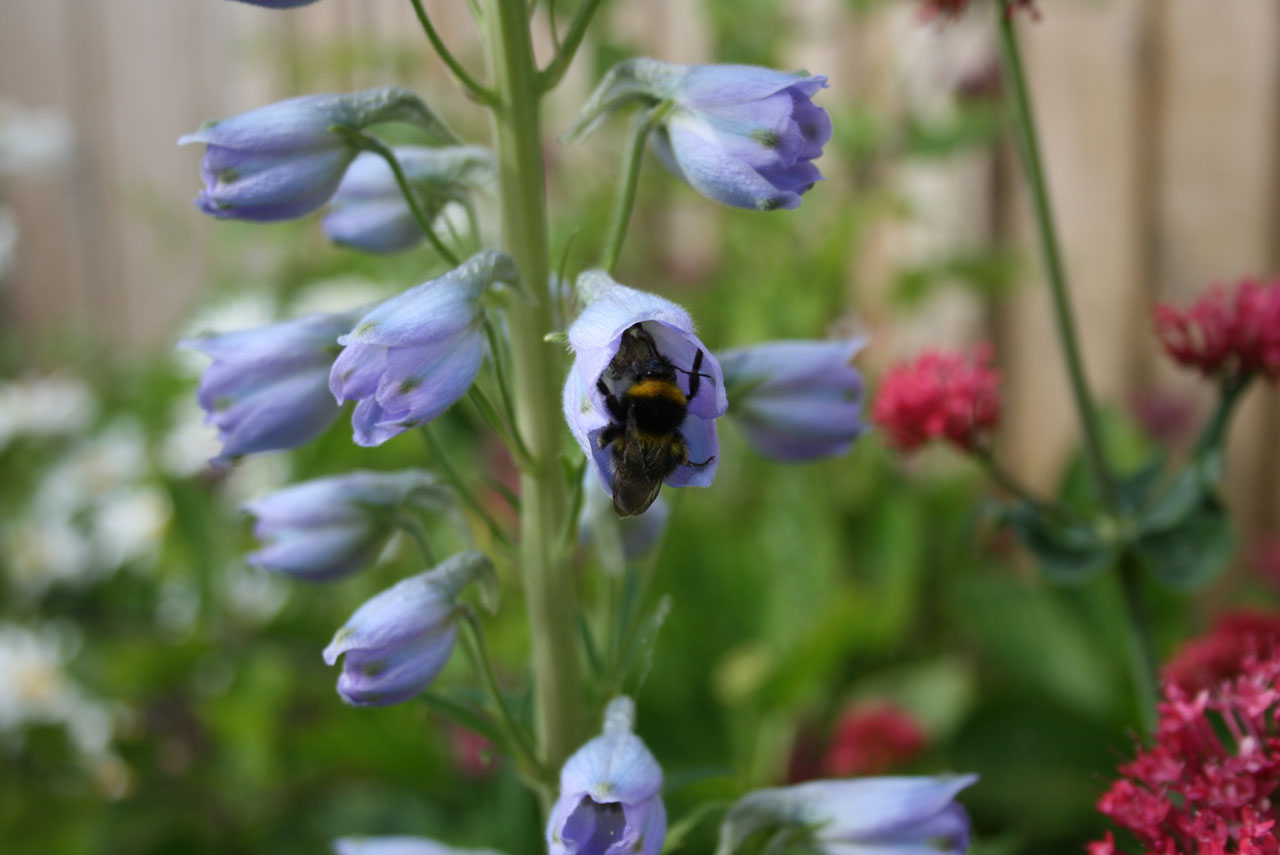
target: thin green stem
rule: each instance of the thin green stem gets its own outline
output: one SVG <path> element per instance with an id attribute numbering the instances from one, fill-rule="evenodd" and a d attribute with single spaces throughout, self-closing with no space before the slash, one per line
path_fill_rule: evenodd
<path id="1" fill-rule="evenodd" d="M 1078 516 L 1068 509 L 1054 502 L 1046 500 L 1036 495 L 996 461 L 989 449 L 977 448 L 972 451 L 974 457 L 980 462 L 993 482 L 1011 495 L 1043 514 L 1065 520 L 1075 520 Z"/>
<path id="2" fill-rule="evenodd" d="M 553 331 L 545 178 L 540 123 L 541 82 L 536 72 L 527 9 L 523 0 L 485 0 L 490 76 L 499 97 L 492 113 L 501 199 L 502 246 L 515 260 L 531 299 L 508 314 L 517 423 L 534 462 L 522 475 L 520 559 L 528 619 L 534 686 L 534 700 L 541 761 L 549 768 L 558 768 L 586 737 L 578 642 L 575 630 L 575 594 L 572 576 L 559 546 L 567 511 L 567 488 L 559 463 L 562 440 L 559 387 L 562 375 L 556 349 L 548 346 L 544 338 Z M 540 794 L 548 809 L 555 794 L 549 786 Z"/>
<path id="3" fill-rule="evenodd" d="M 496 541 L 509 548 L 514 548 L 510 538 L 479 500 L 475 496 L 451 464 L 447 450 L 441 445 L 428 425 L 423 425 L 419 431 L 427 445 L 432 458 L 433 465 L 440 469 L 445 478 L 463 503 L 484 522 Z"/>
<path id="4" fill-rule="evenodd" d="M 513 744 L 521 755 L 521 759 L 541 784 L 545 784 L 549 777 L 546 767 L 540 761 L 529 734 L 523 724 L 516 719 L 497 680 L 485 639 L 483 629 L 473 611 L 465 607 L 460 610 L 460 615 L 469 632 L 470 643 L 467 647 L 477 673 L 481 678 Z"/>
<path id="5" fill-rule="evenodd" d="M 1073 399 L 1083 434 L 1086 460 L 1098 490 L 1109 511 L 1114 514 L 1119 510 L 1118 494 L 1105 455 L 1101 429 L 1085 376 L 1075 323 L 1070 304 L 1068 286 L 1049 195 L 1049 190 L 1043 167 L 1034 115 L 1012 15 L 1008 14 L 1005 3 L 995 3 L 1002 55 L 1009 87 L 1015 137 L 1030 187 L 1035 218 L 1053 303 L 1055 321 L 1066 361 Z"/>
<path id="6" fill-rule="evenodd" d="M 1221 382 L 1218 399 L 1214 412 L 1203 428 L 1194 446 L 1194 456 L 1200 457 L 1222 445 L 1234 410 L 1244 392 L 1249 386 L 1253 378 L 1251 373 L 1227 375 Z"/>
<path id="7" fill-rule="evenodd" d="M 411 0 L 418 19 L 428 39 L 437 53 L 460 83 L 469 97 L 483 104 L 492 105 L 497 102 L 497 96 L 495 92 L 475 79 L 453 55 L 431 22 L 423 4 L 422 0 Z"/>
<path id="8" fill-rule="evenodd" d="M 393 151 L 378 138 L 362 133 L 354 133 L 359 145 L 364 149 L 380 156 L 387 162 L 413 216 L 428 240 L 438 253 L 449 263 L 455 266 L 460 263 L 460 259 L 436 234 L 430 217 L 428 217 Z"/>
<path id="9" fill-rule="evenodd" d="M 397 526 L 413 539 L 427 565 L 432 566 L 437 563 L 437 559 L 421 523 L 404 512 L 395 515 L 395 522 Z"/>
<path id="10" fill-rule="evenodd" d="M 491 319 L 486 316 L 484 323 L 484 329 L 489 343 L 502 405 L 511 430 L 511 439 L 515 446 L 513 450 L 523 466 L 533 461 L 527 445 L 520 434 L 509 374 L 507 367 L 507 352 Z"/>
<path id="11" fill-rule="evenodd" d="M 1120 585 L 1127 616 L 1127 652 L 1135 697 L 1144 734 L 1154 734 L 1157 722 L 1157 693 L 1156 662 L 1152 647 L 1147 610 L 1141 587 L 1140 567 L 1132 556 L 1127 553 L 1121 557 L 1119 569 Z"/>
<path id="12" fill-rule="evenodd" d="M 631 144 L 625 155 L 623 178 L 616 201 L 603 257 L 602 267 L 611 274 L 615 271 L 634 207 L 639 177 L 648 136 L 663 120 L 672 108 L 672 102 L 666 101 L 654 107 L 638 122 Z"/>
<path id="13" fill-rule="evenodd" d="M 537 73 L 537 88 L 544 93 L 556 87 L 571 64 L 595 13 L 604 0 L 583 0 L 555 56 L 545 69 Z"/>

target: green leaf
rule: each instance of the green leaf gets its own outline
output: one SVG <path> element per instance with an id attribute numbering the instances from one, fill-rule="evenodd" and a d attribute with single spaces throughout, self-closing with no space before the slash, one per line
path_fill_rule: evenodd
<path id="1" fill-rule="evenodd" d="M 1124 477 L 1117 486 L 1120 500 L 1131 512 L 1137 512 L 1144 508 L 1153 496 L 1163 477 L 1168 456 L 1163 452 L 1155 452 L 1137 470 Z"/>
<path id="2" fill-rule="evenodd" d="M 1235 551 L 1236 537 L 1230 518 L 1222 504 L 1211 497 L 1205 497 L 1171 527 L 1147 533 L 1137 543 L 1137 552 L 1147 570 L 1165 585 L 1181 590 L 1195 590 L 1210 582 L 1225 568 Z"/>
<path id="3" fill-rule="evenodd" d="M 1086 525 L 1054 519 L 1027 505 L 1022 505 L 1009 512 L 1006 519 L 1023 546 L 1035 556 L 1042 575 L 1049 581 L 1060 584 L 1079 584 L 1111 566 L 1116 556 L 1115 545 L 1101 539 L 1095 530 Z"/>

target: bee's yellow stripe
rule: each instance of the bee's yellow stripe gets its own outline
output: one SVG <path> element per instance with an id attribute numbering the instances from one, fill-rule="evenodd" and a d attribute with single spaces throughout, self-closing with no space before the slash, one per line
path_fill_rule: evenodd
<path id="1" fill-rule="evenodd" d="M 636 383 L 626 390 L 625 397 L 665 398 L 681 405 L 687 405 L 687 398 L 680 388 L 672 382 L 661 380 L 647 379 Z"/>

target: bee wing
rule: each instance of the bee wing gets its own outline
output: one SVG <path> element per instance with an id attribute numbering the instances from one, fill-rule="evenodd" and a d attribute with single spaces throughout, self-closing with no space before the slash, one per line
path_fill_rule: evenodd
<path id="1" fill-rule="evenodd" d="M 623 517 L 639 515 L 649 508 L 656 499 L 662 484 L 662 478 L 654 480 L 628 480 L 615 476 L 613 488 L 613 503 L 616 513 Z"/>

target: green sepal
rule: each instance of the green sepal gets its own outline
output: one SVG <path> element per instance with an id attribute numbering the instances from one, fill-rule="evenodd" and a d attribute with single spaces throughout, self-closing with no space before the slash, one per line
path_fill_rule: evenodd
<path id="1" fill-rule="evenodd" d="M 588 136 L 609 116 L 620 109 L 635 103 L 656 104 L 671 96 L 687 72 L 687 67 L 663 62 L 649 58 L 636 57 L 624 60 L 611 68 L 583 107 L 574 123 L 560 138 L 561 144 L 570 144 Z"/>

